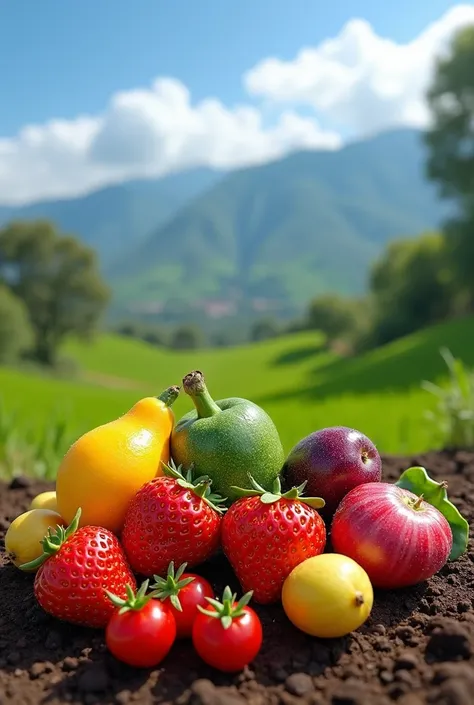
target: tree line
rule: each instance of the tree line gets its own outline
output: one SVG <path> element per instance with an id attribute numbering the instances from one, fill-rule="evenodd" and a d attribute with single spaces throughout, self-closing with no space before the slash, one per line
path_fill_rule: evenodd
<path id="1" fill-rule="evenodd" d="M 399 239 L 390 243 L 370 272 L 368 293 L 358 299 L 332 294 L 321 296 L 311 302 L 304 318 L 291 324 L 290 330 L 317 329 L 325 333 L 328 345 L 343 351 L 356 352 L 387 343 L 397 338 L 451 317 L 469 314 L 474 311 L 474 120 L 474 32 L 473 26 L 465 28 L 456 34 L 447 53 L 437 61 L 432 83 L 427 94 L 432 123 L 424 136 L 427 151 L 426 174 L 438 187 L 440 196 L 451 205 L 452 215 L 440 232 L 427 232 L 416 238 Z M 32 222 L 13 222 L 0 229 L 0 362 L 9 362 L 25 356 L 46 365 L 55 365 L 63 340 L 72 335 L 87 339 L 98 329 L 110 298 L 110 291 L 101 276 L 95 252 L 73 236 L 59 232 L 51 222 L 39 220 Z M 183 325 L 170 332 L 151 325 L 124 322 L 116 330 L 119 334 L 143 339 L 152 344 L 188 349 L 200 346 L 205 340 L 197 326 Z M 258 340 L 289 331 L 275 321 L 263 320 L 253 324 L 249 339 Z"/>
<path id="2" fill-rule="evenodd" d="M 316 329 L 325 332 L 328 345 L 354 352 L 381 345 L 430 325 L 474 312 L 474 70 L 474 27 L 467 27 L 454 36 L 448 52 L 436 62 L 434 78 L 427 94 L 432 123 L 424 135 L 427 155 L 426 174 L 438 187 L 440 196 L 449 203 L 452 215 L 443 225 L 442 232 L 426 232 L 415 238 L 402 238 L 391 242 L 370 271 L 368 294 L 358 299 L 335 295 L 320 296 L 311 302 L 305 317 L 299 324 L 300 328 Z"/>

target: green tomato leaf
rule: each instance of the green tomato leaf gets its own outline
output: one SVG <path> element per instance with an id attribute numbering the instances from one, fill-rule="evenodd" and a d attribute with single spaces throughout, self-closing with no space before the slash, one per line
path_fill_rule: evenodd
<path id="1" fill-rule="evenodd" d="M 443 514 L 450 525 L 453 536 L 453 544 L 449 559 L 452 561 L 458 559 L 465 551 L 467 547 L 469 535 L 469 524 L 459 511 L 448 499 L 446 488 L 446 483 L 439 483 L 430 478 L 425 468 L 416 466 L 405 470 L 395 484 L 400 487 L 408 490 L 419 496 L 423 495 L 423 499 L 434 506 Z"/>

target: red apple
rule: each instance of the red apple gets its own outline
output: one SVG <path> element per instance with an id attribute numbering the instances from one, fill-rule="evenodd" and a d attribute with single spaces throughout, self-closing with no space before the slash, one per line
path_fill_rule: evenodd
<path id="1" fill-rule="evenodd" d="M 369 483 L 357 487 L 346 495 L 339 506 L 332 521 L 331 538 L 334 551 L 350 557 L 364 568 L 374 586 L 389 589 L 398 588 L 416 584 L 429 578 L 439 571 L 447 561 L 452 547 L 453 537 L 450 525 L 438 509 L 409 491 L 388 483 Z"/>
<path id="2" fill-rule="evenodd" d="M 297 486 L 306 481 L 305 493 L 311 496 L 322 497 L 327 504 L 320 514 L 331 517 L 344 496 L 355 487 L 363 483 L 380 482 L 382 471 L 381 459 L 375 446 L 369 438 L 357 430 L 341 426 L 336 426 L 317 431 L 302 439 L 291 451 L 283 467 L 282 472 L 285 484 L 289 487 Z"/>

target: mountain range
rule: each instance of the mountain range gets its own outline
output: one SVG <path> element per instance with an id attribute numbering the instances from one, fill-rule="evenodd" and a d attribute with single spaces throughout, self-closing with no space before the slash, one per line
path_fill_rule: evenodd
<path id="1" fill-rule="evenodd" d="M 49 217 L 68 232 L 73 232 L 98 250 L 103 271 L 115 290 L 114 308 L 121 311 L 151 312 L 159 316 L 166 310 L 197 308 L 216 316 L 230 315 L 243 306 L 260 311 L 297 311 L 312 297 L 327 290 L 358 294 L 364 290 L 370 265 L 391 238 L 413 236 L 439 225 L 445 211 L 434 189 L 424 176 L 424 155 L 421 133 L 415 130 L 397 130 L 351 144 L 339 150 L 298 152 L 276 162 L 223 174 L 209 169 L 199 169 L 151 181 L 141 181 L 106 188 L 81 198 L 36 204 L 20 208 L 0 208 L 0 223 L 15 218 Z"/>

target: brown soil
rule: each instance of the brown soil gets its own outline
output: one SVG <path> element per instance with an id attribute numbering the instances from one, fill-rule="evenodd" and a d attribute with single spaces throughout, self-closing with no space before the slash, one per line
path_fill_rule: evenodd
<path id="1" fill-rule="evenodd" d="M 34 602 L 31 577 L 6 564 L 0 568 L 0 704 L 23 705 L 70 703 L 175 703 L 179 705 L 292 705 L 303 702 L 308 705 L 381 705 L 393 703 L 400 705 L 473 705 L 474 697 L 474 545 L 471 539 L 467 554 L 457 562 L 448 565 L 428 583 L 396 592 L 378 592 L 371 618 L 361 629 L 345 638 L 324 641 L 307 637 L 291 626 L 279 606 L 258 609 L 264 628 L 264 645 L 254 664 L 237 676 L 224 676 L 205 666 L 186 642 L 177 643 L 161 667 L 150 671 L 133 670 L 118 663 L 107 653 L 101 632 L 72 627 L 49 618 Z M 418 458 L 385 458 L 384 478 L 391 481 L 412 464 L 423 464 L 432 475 L 448 481 L 450 496 L 472 524 L 474 520 L 474 453 L 429 454 Z M 10 487 L 0 485 L 0 536 L 2 540 L 9 521 L 27 507 L 30 498 L 46 486 L 15 480 Z M 201 569 L 211 581 L 219 592 L 228 580 L 237 587 L 228 567 L 221 557 Z"/>

